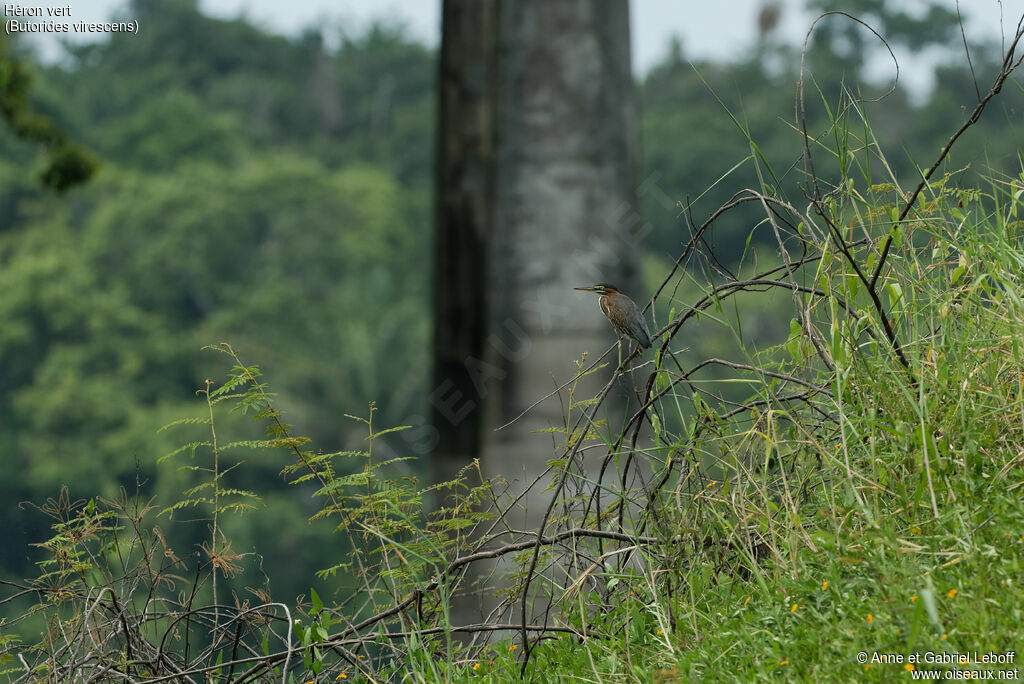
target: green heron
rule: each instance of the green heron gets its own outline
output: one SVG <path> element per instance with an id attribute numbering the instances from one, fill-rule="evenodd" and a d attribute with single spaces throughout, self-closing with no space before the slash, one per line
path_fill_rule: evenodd
<path id="1" fill-rule="evenodd" d="M 622 354 L 621 342 L 623 337 L 629 337 L 643 348 L 649 348 L 651 343 L 649 330 L 644 316 L 641 310 L 634 301 L 610 284 L 604 283 L 588 287 L 578 287 L 573 289 L 584 291 L 594 292 L 600 294 L 599 304 L 602 312 L 611 323 L 619 341 L 619 367 L 622 365 L 621 352 Z"/>

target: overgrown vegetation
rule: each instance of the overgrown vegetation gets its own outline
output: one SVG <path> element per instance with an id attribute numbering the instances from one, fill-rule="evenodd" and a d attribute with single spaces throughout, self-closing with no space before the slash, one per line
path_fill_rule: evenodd
<path id="1" fill-rule="evenodd" d="M 900 91 L 877 105 L 844 88 L 832 93 L 825 68 L 812 79 L 750 63 L 694 71 L 675 55 L 647 79 L 645 129 L 669 140 L 690 115 L 724 129 L 684 147 L 651 147 L 646 164 L 665 174 L 667 192 L 718 179 L 685 213 L 709 216 L 682 249 L 657 205 L 645 210 L 656 225 L 655 248 L 679 256 L 654 298 L 660 346 L 653 359 L 632 359 L 637 404 L 621 431 L 598 419 L 614 380 L 609 364 L 583 360 L 564 393 L 567 422 L 537 440 L 557 438 L 561 452 L 532 490 L 550 503 L 543 528 L 523 531 L 509 524 L 519 505 L 472 467 L 443 487 L 424 487 L 405 435 L 422 397 L 426 329 L 421 258 L 430 151 L 408 141 L 430 139 L 429 53 L 381 29 L 328 54 L 312 34 L 298 41 L 271 38 L 243 23 L 202 19 L 193 3 L 135 3 L 175 35 L 217 32 L 205 55 L 184 48 L 167 66 L 166 37 L 80 48 L 69 72 L 51 68 L 40 81 L 42 110 L 107 160 L 92 187 L 52 205 L 24 180 L 36 152 L 6 137 L 0 197 L 0 350 L 6 371 L 0 379 L 5 500 L 43 500 L 59 481 L 72 485 L 37 508 L 53 532 L 32 531 L 37 561 L 31 581 L 2 581 L 8 617 L 0 624 L 0 668 L 11 680 L 284 681 L 540 681 L 554 677 L 608 681 L 893 680 L 908 664 L 859 663 L 856 654 L 1008 652 L 1020 642 L 1024 540 L 1024 368 L 1021 349 L 1024 182 L 1014 144 L 985 156 L 978 139 L 1012 140 L 1012 116 L 992 117 L 992 108 L 1021 96 L 1012 80 L 1021 33 L 1003 61 L 982 55 L 974 66 L 995 85 L 971 87 L 965 68 L 948 66 L 928 108 L 912 109 Z M 948 102 L 989 102 L 984 119 L 963 111 L 964 127 L 933 165 L 915 165 L 891 140 L 933 153 Z M 183 350 L 223 333 L 260 359 L 272 384 L 225 344 L 228 380 L 195 385 L 195 378 L 223 376 L 222 364 Z M 734 79 L 750 84 L 743 101 L 720 97 L 730 116 L 710 116 L 691 91 Z M 807 88 L 795 127 L 774 120 L 781 106 L 748 107 L 756 92 L 777 100 L 797 80 Z M 324 98 L 313 112 L 283 106 L 329 82 L 359 103 L 343 115 Z M 790 334 L 770 349 L 739 312 L 752 309 Z M 354 406 L 388 386 L 388 405 L 340 422 L 332 406 Z M 470 594 L 495 609 L 479 622 L 459 623 L 452 606 Z M 609 382 L 597 397 L 578 396 L 575 381 L 593 373 Z M 99 102 L 114 77 L 124 80 L 123 101 Z M 875 106 L 903 112 L 873 128 Z M 841 55 L 821 40 L 811 62 Z M 700 146 L 738 140 L 735 156 Z M 267 58 L 258 64 L 237 58 L 238 46 Z M 315 301 L 315 319 L 288 304 Z M 7 557 L 25 555 L 15 535 Z M 408 80 L 382 88 L 389 72 Z M 246 414 L 267 430 L 254 436 Z"/>
<path id="2" fill-rule="evenodd" d="M 39 558 L 23 551 L 49 532 L 44 520 L 17 507 L 20 501 L 44 501 L 68 484 L 70 499 L 115 498 L 139 482 L 165 506 L 195 482 L 155 459 L 177 447 L 176 432 L 157 429 L 178 417 L 205 415 L 193 392 L 222 371 L 201 346 L 229 339 L 273 377 L 279 405 L 326 452 L 358 449 L 363 437 L 357 424 L 338 417 L 378 400 L 378 424 L 414 426 L 377 444 L 389 457 L 425 456 L 429 388 L 429 235 L 433 158 L 436 54 L 396 26 L 376 26 L 351 35 L 320 26 L 295 37 L 276 36 L 248 22 L 204 17 L 196 0 L 133 0 L 125 11 L 147 27 L 140 33 L 76 46 L 60 65 L 38 65 L 22 43 L 0 36 L 30 82 L 27 111 L 47 117 L 100 163 L 91 181 L 58 196 L 37 182 L 50 158 L 0 124 L 0 496 L 8 543 L 0 547 L 0 577 L 28 577 Z M 687 241 L 679 201 L 698 222 L 728 200 L 737 188 L 758 187 L 758 154 L 779 174 L 779 193 L 799 198 L 799 132 L 789 125 L 800 54 L 771 33 L 727 63 L 696 61 L 681 46 L 641 80 L 642 178 L 657 185 L 636 207 L 654 229 L 644 243 L 648 295 Z M 307 591 L 312 570 L 336 563 L 329 525 L 304 525 L 311 508 L 282 480 L 276 454 L 258 451 L 236 472 L 238 488 L 258 492 L 264 504 L 251 515 L 227 521 L 236 551 L 261 550 L 279 597 Z M 900 88 L 878 105 L 865 104 L 900 182 L 917 173 L 911 159 L 932 157 L 962 116 L 961 106 L 976 99 L 962 52 L 937 55 L 935 87 L 916 99 Z M 970 166 L 963 182 L 983 168 L 1009 174 L 1017 163 L 1014 122 L 1023 94 L 1011 86 L 953 151 L 956 166 Z M 847 53 L 849 34 L 841 26 L 813 45 L 813 77 L 833 102 L 844 83 L 874 97 L 889 85 L 873 85 Z M 758 216 L 753 203 L 743 203 L 704 234 L 721 263 L 734 271 Z M 742 302 L 744 346 L 768 344 L 789 332 L 784 298 Z M 907 46 L 907 34 L 948 40 L 948 17 L 907 19 L 875 0 L 858 0 L 856 10 L 875 16 Z M 689 363 L 746 353 L 726 326 L 704 326 L 699 335 L 686 335 Z M 687 281 L 674 302 L 658 298 L 659 321 L 701 297 L 700 281 Z M 169 544 L 184 550 L 208 541 L 205 530 L 170 527 Z M 979 75 L 998 62 L 998 46 L 971 43 L 973 64 Z M 772 258 L 774 236 L 754 230 L 747 258 Z M 809 99 L 809 131 L 828 130 L 827 108 Z M 758 144 L 755 151 L 722 109 L 724 103 Z M 704 377 L 728 378 L 729 368 L 707 366 Z M 402 461 L 402 476 L 417 476 L 419 461 Z M 242 573 L 236 590 L 260 582 L 260 576 Z M 233 439 L 259 438 L 236 422 Z M 316 586 L 326 596 L 336 588 L 332 579 Z"/>
<path id="3" fill-rule="evenodd" d="M 0 633 L 0 660 L 11 678 L 63 681 L 106 677 L 153 681 L 509 681 L 515 678 L 660 681 L 713 680 L 890 681 L 928 663 L 872 663 L 872 654 L 1005 653 L 1019 645 L 1024 552 L 1024 349 L 1020 334 L 1024 321 L 1024 176 L 989 172 L 984 185 L 963 183 L 966 170 L 947 165 L 948 145 L 910 189 L 900 184 L 859 99 L 847 93 L 837 101 L 818 93 L 831 124 L 804 136 L 802 200 L 786 197 L 739 116 L 762 183 L 733 196 L 695 231 L 653 299 L 671 311 L 652 359 L 632 358 L 639 407 L 619 431 L 597 417 L 616 380 L 608 363 L 579 361 L 577 378 L 564 387 L 567 423 L 551 432 L 562 442 L 561 453 L 533 488 L 550 502 L 541 528 L 519 531 L 508 524 L 516 505 L 471 467 L 442 491 L 394 475 L 395 459 L 376 450 L 381 438 L 404 427 L 380 428 L 373 404 L 365 417 L 348 416 L 368 435 L 363 447 L 325 453 L 287 424 L 260 372 L 222 344 L 232 369 L 226 383 L 206 383 L 200 391 L 203 410 L 176 422 L 168 432 L 202 430 L 173 454 L 196 479 L 178 502 L 152 501 L 139 491 L 74 503 L 66 494 L 40 508 L 55 520 L 35 581 L 4 585 L 35 603 L 28 616 L 44 619 L 43 639 L 28 638 L 9 620 Z M 240 591 L 221 582 L 246 567 L 260 571 L 259 555 L 233 550 L 229 522 L 260 500 L 237 482 L 247 466 L 235 453 L 289 455 L 283 471 L 298 495 L 319 503 L 311 518 L 329 520 L 342 542 L 321 578 L 341 578 L 350 590 L 334 603 L 313 589 L 297 604 L 273 600 L 266 582 Z M 686 367 L 680 341 L 716 327 L 747 340 L 733 313 L 742 299 L 756 303 L 780 294 L 791 301 L 788 340 L 768 349 L 745 344 L 741 359 L 705 358 Z M 773 258 L 749 248 L 734 273 L 698 280 L 714 258 L 701 239 L 711 227 L 750 205 L 762 213 L 753 231 L 775 243 Z M 462 594 L 495 595 L 487 579 L 502 587 L 492 612 L 478 623 L 455 623 L 451 605 Z M 1022 23 L 993 81 L 962 129 L 969 128 L 1019 64 Z M 171 524 L 199 527 L 207 537 L 198 556 L 177 553 L 165 540 Z M 267 428 L 263 439 L 234 439 L 229 413 L 249 413 Z M 610 378 L 598 397 L 578 397 L 575 382 L 592 373 Z M 990 668 L 973 663 L 936 665 L 961 671 Z M 736 383 L 747 388 L 746 400 L 731 400 Z M 711 368 L 726 368 L 730 377 L 707 376 Z M 451 505 L 432 511 L 434 498 Z"/>

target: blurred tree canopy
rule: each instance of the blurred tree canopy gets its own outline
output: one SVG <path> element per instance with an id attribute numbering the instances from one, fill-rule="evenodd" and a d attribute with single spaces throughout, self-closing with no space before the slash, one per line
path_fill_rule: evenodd
<path id="1" fill-rule="evenodd" d="M 663 191 L 682 204 L 669 211 L 655 195 L 646 195 L 641 212 L 654 227 L 649 247 L 665 257 L 673 258 L 688 238 L 682 207 L 691 201 L 690 213 L 698 224 L 740 188 L 759 186 L 752 165 L 741 161 L 760 154 L 778 174 L 768 182 L 779 185 L 797 205 L 803 204 L 803 169 L 795 165 L 801 153 L 800 133 L 796 128 L 796 85 L 800 78 L 800 48 L 763 39 L 731 63 L 687 60 L 680 43 L 673 44 L 666 59 L 646 76 L 641 83 L 643 160 L 642 178 L 654 172 Z M 844 10 L 863 19 L 905 53 L 938 46 L 948 47 L 934 65 L 934 86 L 924 97 L 913 100 L 904 86 L 906 64 L 896 90 L 873 103 L 891 89 L 895 71 L 884 47 L 867 28 L 842 15 L 830 15 L 818 22 L 806 55 L 805 96 L 808 130 L 812 136 L 828 133 L 826 103 L 834 108 L 841 87 L 862 95 L 871 130 L 859 124 L 865 140 L 877 139 L 901 182 L 918 181 L 918 168 L 930 166 L 943 145 L 980 98 L 974 83 L 985 94 L 1002 58 L 997 44 L 971 44 L 972 69 L 960 44 L 956 15 L 939 3 L 927 3 L 912 17 L 879 0 L 859 0 L 842 5 Z M 1024 107 L 1024 94 L 1016 84 L 1005 89 L 997 104 L 954 152 L 951 169 L 974 165 L 1015 175 L 1019 172 L 1017 123 Z M 727 264 L 739 258 L 752 231 L 754 243 L 773 244 L 774 238 L 753 230 L 758 212 L 751 208 L 749 225 L 715 226 L 713 238 L 720 259 Z M 886 67 L 882 81 L 865 78 L 870 55 Z M 810 0 L 808 7 L 818 13 L 834 6 L 822 0 Z M 834 160 L 816 159 L 826 177 Z M 712 186 L 729 172 L 728 180 Z"/>
<path id="2" fill-rule="evenodd" d="M 95 153 L 104 162 L 95 180 L 56 199 L 30 174 L 39 154 L 14 121 L 0 128 L 0 390 L 0 442 L 6 521 L 19 521 L 0 561 L 11 574 L 28 573 L 25 548 L 43 537 L 45 522 L 15 508 L 20 500 L 42 501 L 67 483 L 73 496 L 114 495 L 122 484 L 132 491 L 137 476 L 170 504 L 190 477 L 155 461 L 187 439 L 173 432 L 157 434 L 159 426 L 201 410 L 194 391 L 208 378 L 224 378 L 223 360 L 199 348 L 226 339 L 265 371 L 295 427 L 327 451 L 361 446 L 365 434 L 342 415 L 363 414 L 369 401 L 379 399 L 381 423 L 407 423 L 424 413 L 429 319 L 428 209 L 434 120 L 434 55 L 393 28 L 378 25 L 328 51 L 317 32 L 287 40 L 241 22 L 203 17 L 194 1 L 137 1 L 129 9 L 150 29 L 137 36 L 113 35 L 101 43 L 71 47 L 68 63 L 44 68 L 24 59 L 3 61 L 10 97 Z M 248 455 L 242 485 L 265 494 L 275 510 L 255 512 L 236 536 L 236 549 L 251 550 L 257 534 L 286 519 L 301 523 L 289 539 L 262 545 L 268 556 L 305 560 L 273 581 L 292 594 L 309 587 L 310 571 L 338 560 L 319 544 L 301 542 L 330 532 L 307 525 L 301 495 L 282 496 L 281 463 Z M 258 427 L 239 420 L 238 428 L 258 437 Z"/>
<path id="3" fill-rule="evenodd" d="M 148 27 L 138 35 L 113 34 L 101 42 L 71 47 L 60 65 L 39 66 L 0 37 L 0 250 L 0 460 L 3 523 L 11 534 L 0 555 L 0 571 L 10 576 L 30 573 L 26 545 L 44 538 L 46 521 L 18 509 L 19 500 L 43 501 L 67 483 L 75 496 L 111 495 L 137 481 L 172 502 L 189 476 L 154 462 L 184 440 L 156 429 L 170 421 L 202 410 L 194 394 L 206 378 L 223 378 L 222 358 L 199 352 L 201 345 L 229 340 L 248 361 L 261 364 L 290 421 L 326 451 L 361 445 L 365 433 L 342 417 L 377 400 L 379 426 L 427 422 L 431 214 L 436 97 L 436 54 L 395 27 L 378 25 L 330 44 L 317 29 L 287 39 L 244 22 L 203 17 L 195 0 L 134 0 L 126 11 Z M 679 44 L 642 81 L 642 178 L 655 178 L 664 195 L 685 204 L 698 222 L 740 188 L 758 183 L 745 159 L 756 152 L 770 160 L 795 199 L 800 196 L 799 139 L 792 126 L 799 55 L 790 46 L 761 43 L 731 63 L 689 62 Z M 273 583 L 288 596 L 307 589 L 311 570 L 332 565 L 338 550 L 312 541 L 330 532 L 307 524 L 302 497 L 281 490 L 280 464 L 267 457 L 238 470 L 241 486 L 263 494 L 268 507 L 233 522 L 237 550 L 259 549 L 288 567 L 272 566 Z M 906 151 L 893 170 L 902 178 L 913 177 L 917 163 L 927 166 L 977 95 L 963 53 L 951 52 L 937 67 L 936 85 L 923 101 L 912 101 L 902 87 L 881 103 L 866 105 L 877 137 L 890 148 Z M 828 17 L 810 62 L 814 80 L 825 92 L 808 109 L 809 126 L 823 128 L 823 104 L 840 82 L 874 97 L 890 86 L 862 81 L 864 62 L 849 42 L 873 40 L 842 17 Z M 953 157 L 954 168 L 983 161 L 1016 176 L 1019 171 L 1015 125 L 1024 102 L 1016 88 L 973 129 Z M 910 49 L 950 38 L 950 16 L 937 10 L 913 19 L 886 9 L 880 1 L 859 3 Z M 654 229 L 647 242 L 651 255 L 674 258 L 689 236 L 681 213 L 648 194 L 639 209 Z M 713 239 L 722 262 L 736 261 L 755 227 L 752 220 L 717 227 Z M 998 54 L 980 45 L 971 55 L 982 89 Z M 50 173 L 63 148 L 79 160 Z M 39 183 L 40 175 L 65 192 L 58 196 Z M 50 156 L 40 162 L 39 142 Z"/>
<path id="4" fill-rule="evenodd" d="M 64 131 L 54 124 L 51 119 L 32 111 L 29 102 L 31 77 L 24 60 L 12 54 L 10 42 L 5 36 L 0 37 L 0 117 L 14 134 L 22 140 L 44 146 L 47 153 L 46 165 L 39 175 L 40 181 L 46 186 L 61 192 L 89 179 L 95 171 L 96 163 L 90 154 L 70 140 Z"/>

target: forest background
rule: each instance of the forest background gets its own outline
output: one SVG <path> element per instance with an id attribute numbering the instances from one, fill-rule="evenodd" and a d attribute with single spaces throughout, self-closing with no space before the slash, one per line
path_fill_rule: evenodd
<path id="1" fill-rule="evenodd" d="M 366 429 L 344 414 L 364 415 L 375 400 L 377 424 L 424 426 L 429 415 L 430 263 L 436 110 L 437 52 L 411 39 L 400 25 L 378 24 L 334 43 L 313 27 L 296 37 L 277 36 L 244 21 L 204 17 L 194 0 L 133 0 L 128 11 L 147 26 L 139 36 L 113 35 L 95 44 L 74 46 L 61 64 L 39 64 L 24 43 L 0 36 L 0 61 L 15 59 L 31 80 L 26 91 L 30 110 L 49 119 L 97 165 L 91 180 L 59 193 L 40 179 L 51 159 L 9 127 L 0 125 L 0 526 L 0 577 L 30 577 L 43 553 L 30 545 L 48 538 L 51 520 L 34 508 L 67 488 L 70 499 L 140 492 L 170 506 L 199 475 L 158 460 L 182 444 L 182 435 L 159 427 L 206 410 L 195 391 L 225 376 L 224 358 L 200 348 L 227 340 L 269 377 L 287 418 L 325 452 L 362 448 Z M 756 42 L 727 62 L 692 61 L 678 42 L 639 82 L 641 151 L 638 179 L 652 178 L 676 204 L 668 207 L 652 194 L 639 209 L 652 228 L 641 254 L 646 291 L 654 289 L 689 236 L 686 214 L 701 218 L 727 200 L 736 187 L 756 187 L 749 144 L 725 110 L 741 118 L 764 156 L 786 170 L 798 160 L 799 133 L 791 128 L 800 46 L 781 40 L 767 25 Z M 915 178 L 917 160 L 932 160 L 977 96 L 971 71 L 990 72 L 1001 57 L 998 41 L 971 45 L 972 62 L 966 61 L 954 10 L 940 7 L 915 18 L 883 8 L 882 2 L 859 0 L 855 4 L 893 44 L 911 52 L 938 46 L 933 87 L 913 96 L 901 85 L 868 109 L 881 147 L 904 152 L 889 158 L 899 178 Z M 287 485 L 273 451 L 250 453 L 232 485 L 259 495 L 256 509 L 222 522 L 236 552 L 259 551 L 273 594 L 286 602 L 316 586 L 323 595 L 346 590 L 344 578 L 315 579 L 313 571 L 333 565 L 344 551 L 330 524 L 308 522 L 316 503 Z M 952 166 L 1016 176 L 1023 94 L 1014 81 L 951 155 Z M 863 29 L 834 21 L 820 26 L 810 45 L 815 82 L 830 93 L 845 88 L 879 96 L 893 84 L 863 78 L 867 56 L 879 47 Z M 710 237 L 718 260 L 733 265 L 747 247 L 751 229 L 739 212 Z M 744 319 L 747 335 L 768 345 L 786 338 L 789 317 L 762 306 Z M 167 525 L 172 546 L 197 552 L 208 530 L 185 509 L 172 515 L 186 524 Z M 378 448 L 393 456 L 427 456 L 428 448 L 415 430 L 385 439 Z M 695 356 L 729 344 L 724 333 L 691 342 Z M 238 592 L 265 581 L 251 568 L 229 581 Z M 401 474 L 424 479 L 425 463 L 410 460 Z M 259 435 L 260 429 L 239 415 L 233 428 Z M 17 602 L 6 605 L 11 616 L 25 609 Z"/>

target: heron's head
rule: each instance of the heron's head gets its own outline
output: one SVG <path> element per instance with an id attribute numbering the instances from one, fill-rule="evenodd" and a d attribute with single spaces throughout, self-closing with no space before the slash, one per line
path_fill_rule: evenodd
<path id="1" fill-rule="evenodd" d="M 573 289 L 583 291 L 594 292 L 604 296 L 613 296 L 619 294 L 619 290 L 614 286 L 606 283 L 602 283 L 587 287 L 578 287 Z"/>

